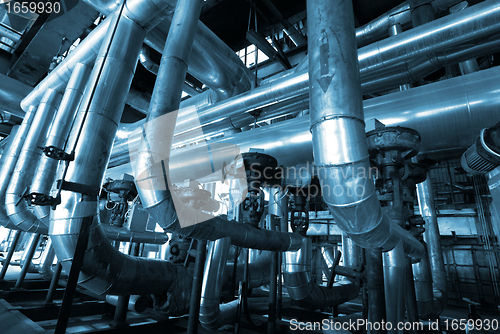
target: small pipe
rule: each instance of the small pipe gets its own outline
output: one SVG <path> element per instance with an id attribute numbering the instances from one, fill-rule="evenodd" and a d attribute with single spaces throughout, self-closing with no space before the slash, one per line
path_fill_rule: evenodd
<path id="1" fill-rule="evenodd" d="M 20 289 L 24 281 L 25 277 L 28 272 L 30 266 L 34 255 L 38 247 L 41 235 L 42 234 L 36 233 L 31 240 L 27 254 L 24 265 L 21 271 L 14 287 L 14 289 Z"/>
<path id="2" fill-rule="evenodd" d="M 14 237 L 7 255 L 3 263 L 1 272 L 0 273 L 0 280 L 3 280 L 5 276 L 9 266 L 12 259 L 12 257 L 15 251 L 20 238 L 23 233 L 23 231 L 17 230 L 16 229 Z"/>

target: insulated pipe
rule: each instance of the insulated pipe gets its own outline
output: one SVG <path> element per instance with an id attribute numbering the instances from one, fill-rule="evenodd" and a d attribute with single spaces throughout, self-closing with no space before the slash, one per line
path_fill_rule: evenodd
<path id="1" fill-rule="evenodd" d="M 315 165 L 317 166 L 324 200 L 327 204 L 338 226 L 359 245 L 365 248 L 380 248 L 384 250 L 391 250 L 402 240 L 405 253 L 418 260 L 422 255 L 424 246 L 388 217 L 382 210 L 375 191 L 375 186 L 370 174 L 370 164 L 366 140 L 361 91 L 357 65 L 352 2 L 335 0 L 330 2 L 318 0 L 309 0 L 307 6 L 309 29 L 309 41 L 308 45 L 310 88 L 310 121 Z"/>
<path id="2" fill-rule="evenodd" d="M 65 145 L 71 128 L 72 122 L 76 114 L 90 74 L 91 68 L 84 64 L 78 62 L 75 66 L 56 114 L 52 123 L 48 137 L 44 146 L 48 147 L 53 146 L 62 150 L 66 149 Z M 57 166 L 59 165 L 59 160 L 42 155 L 38 164 L 31 187 L 30 192 L 48 196 L 56 177 Z"/>
<path id="3" fill-rule="evenodd" d="M 104 234 L 109 241 L 118 241 L 139 243 L 156 244 L 164 244 L 169 240 L 168 235 L 164 233 L 145 231 L 139 232 L 135 231 L 131 231 L 125 228 L 107 224 L 100 224 Z"/>
<path id="4" fill-rule="evenodd" d="M 110 18 L 108 18 L 96 27 L 69 55 L 27 95 L 21 102 L 21 108 L 26 111 L 31 106 L 37 106 L 44 94 L 48 89 L 52 89 L 60 93 L 63 93 L 67 83 L 69 81 L 72 72 L 77 64 L 81 63 L 89 65 L 94 61 L 99 51 L 102 41 L 108 30 Z"/>
<path id="5" fill-rule="evenodd" d="M 199 320 L 203 327 L 208 330 L 215 330 L 225 325 L 232 324 L 236 321 L 236 313 L 237 309 L 233 307 L 229 307 L 224 304 L 219 305 L 220 301 L 224 278 L 224 274 L 229 250 L 231 242 L 231 238 L 223 238 L 210 243 L 207 257 L 205 267 L 200 305 L 200 315 Z"/>
<path id="6" fill-rule="evenodd" d="M 395 248 L 390 251 L 383 253 L 384 277 L 385 304 L 386 310 L 386 316 L 387 322 L 392 324 L 392 330 L 388 330 L 389 333 L 394 333 L 403 334 L 403 330 L 397 327 L 397 323 L 404 323 L 405 313 L 405 283 L 406 261 L 401 242 L 399 242 Z"/>
<path id="7" fill-rule="evenodd" d="M 312 244 L 310 238 L 305 237 L 303 240 L 303 245 L 299 251 L 293 252 L 286 252 L 283 257 L 284 261 L 283 273 L 284 283 L 292 300 L 299 306 L 313 310 L 327 307 L 336 306 L 353 299 L 358 296 L 360 287 L 358 280 L 350 279 L 344 279 L 339 282 L 334 283 L 331 288 L 317 286 L 311 276 Z M 361 249 L 347 238 L 343 238 L 344 262 L 346 267 L 356 267 L 359 265 Z"/>
<path id="8" fill-rule="evenodd" d="M 23 146 L 6 192 L 5 204 L 7 213 L 12 222 L 21 229 L 28 232 L 46 234 L 48 231 L 48 212 L 42 215 L 42 220 L 38 219 L 33 212 L 29 209 L 27 201 L 22 197 L 26 194 L 26 190 L 30 185 L 34 176 L 36 166 L 42 153 L 38 147 L 43 147 L 45 144 L 46 137 L 54 115 L 61 98 L 61 94 L 52 89 L 48 89 L 41 101 Z"/>
<path id="9" fill-rule="evenodd" d="M 75 146 L 75 159 L 69 166 L 65 181 L 78 187 L 75 191 L 61 191 L 61 203 L 53 212 L 49 231 L 58 258 L 63 266 L 68 270 L 72 262 L 79 230 L 83 220 L 97 215 L 98 206 L 96 202 L 111 145 L 122 113 L 126 98 L 134 73 L 138 55 L 145 32 L 141 26 L 122 15 L 112 15 L 113 27 L 103 43 L 82 102 L 87 108 L 78 112 L 76 124 L 71 133 L 69 147 Z M 167 294 L 166 298 L 170 301 L 170 310 L 175 314 L 184 314 L 189 297 L 170 299 L 173 293 L 187 291 L 182 289 L 191 279 L 185 267 L 177 266 L 167 262 L 127 256 L 114 249 L 105 237 L 100 225 L 93 222 L 90 231 L 90 239 L 84 259 L 80 276 L 80 284 L 97 294 L 112 294 L 119 295 L 138 294 Z"/>
<path id="10" fill-rule="evenodd" d="M 300 239 L 289 234 L 266 230 L 260 230 L 249 225 L 230 222 L 220 217 L 215 217 L 196 210 L 182 203 L 175 194 L 169 190 L 169 180 L 164 167 L 164 160 L 168 161 L 173 136 L 176 117 L 176 112 L 179 108 L 182 86 L 187 68 L 187 63 L 198 20 L 187 12 L 179 11 L 179 16 L 175 14 L 164 51 L 150 106 L 148 117 L 144 129 L 146 136 L 138 149 L 134 172 L 136 185 L 144 207 L 166 231 L 197 239 L 215 240 L 225 237 L 231 237 L 232 243 L 242 247 L 281 251 L 279 250 L 297 249 L 300 245 Z M 191 226 L 182 226 L 178 217 Z M 201 6 L 201 1 L 195 4 Z M 191 2 L 186 2 L 192 6 Z"/>
<path id="11" fill-rule="evenodd" d="M 19 229 L 10 220 L 6 212 L 5 203 L 6 191 L 11 179 L 22 148 L 28 134 L 28 132 L 35 116 L 36 108 L 32 107 L 28 111 L 21 124 L 17 129 L 17 131 L 12 133 L 13 136 L 8 145 L 4 150 L 2 157 L 0 171 L 0 190 L 0 224 L 11 229 Z"/>
<path id="12" fill-rule="evenodd" d="M 193 57 L 189 58 L 189 71 L 192 75 L 212 89 L 218 92 L 221 98 L 227 98 L 243 92 L 250 89 L 250 73 L 235 53 L 199 20 L 198 20 L 192 50 Z M 163 21 L 159 22 L 158 26 L 148 33 L 145 40 L 146 44 L 160 53 L 164 51 L 165 47 L 166 37 L 171 26 L 171 17 L 168 10 L 163 13 L 164 17 Z M 85 0 L 85 2 L 92 6 L 97 10 L 105 14 L 112 12 L 113 8 L 117 8 L 117 1 L 97 1 Z M 173 0 L 168 0 L 167 2 L 172 9 L 175 6 L 177 1 Z M 139 6 L 134 6 L 140 11 Z"/>
<path id="13" fill-rule="evenodd" d="M 420 211 L 425 223 L 424 241 L 427 243 L 427 247 L 432 278 L 432 284 L 434 300 L 431 316 L 435 317 L 439 315 L 447 304 L 448 297 L 447 292 L 447 277 L 444 265 L 443 254 L 439 229 L 434 201 L 434 194 L 432 188 L 432 181 L 430 172 L 427 172 L 427 177 L 424 182 L 417 184 L 417 193 Z M 419 313 L 421 312 L 419 307 Z"/>
<path id="14" fill-rule="evenodd" d="M 500 75 L 500 66 L 475 73 L 446 80 L 364 101 L 365 119 L 376 118 L 387 126 L 401 126 L 414 129 L 421 134 L 422 140 L 420 144 L 421 152 L 432 154 L 460 154 L 469 147 L 471 142 L 480 130 L 491 126 L 491 120 L 496 119 L 500 105 L 500 100 L 497 93 L 500 89 L 500 83 L 497 79 Z M 313 161 L 310 127 L 308 117 L 300 117 L 287 121 L 213 140 L 201 147 L 193 146 L 173 151 L 170 160 L 170 172 L 172 180 L 182 176 L 184 166 L 189 166 L 190 178 L 199 178 L 207 175 L 205 166 L 212 164 L 217 168 L 232 161 L 235 156 L 233 151 L 220 149 L 232 145 L 238 146 L 240 152 L 247 152 L 252 148 L 264 149 L 266 153 L 276 158 L 280 165 L 292 166 Z M 131 150 L 139 145 L 130 142 Z M 205 154 L 210 147 L 211 155 Z M 111 162 L 116 158 L 112 155 Z M 124 170 L 130 171 L 130 166 Z M 126 140 L 122 146 L 126 147 Z"/>
<path id="15" fill-rule="evenodd" d="M 388 36 L 387 32 L 390 27 L 396 24 L 404 25 L 411 22 L 411 14 L 409 2 L 405 1 L 398 6 L 383 14 L 374 20 L 356 29 L 356 36 L 357 46 L 360 47 L 373 43 Z M 452 6 L 460 2 L 462 0 L 437 0 L 433 1 L 425 1 L 430 4 L 431 4 L 435 11 L 440 12 L 448 10 Z"/>
<path id="16" fill-rule="evenodd" d="M 381 323 L 387 319 L 386 312 L 384 282 L 383 259 L 381 250 L 375 249 L 365 249 L 366 275 L 365 286 L 367 290 L 368 305 L 367 316 L 367 320 L 372 323 Z M 377 333 L 379 332 L 372 329 L 367 332 L 370 334 Z M 382 331 L 383 334 L 386 331 Z"/>
<path id="17" fill-rule="evenodd" d="M 500 2 L 493 0 L 486 0 L 486 1 L 470 7 L 452 15 L 449 15 L 413 29 L 404 32 L 399 35 L 380 41 L 364 47 L 358 50 L 358 54 L 360 74 L 380 68 L 384 68 L 396 63 L 405 61 L 417 55 L 427 54 L 439 50 L 464 43 L 474 39 L 486 37 L 496 32 L 500 22 Z"/>
<path id="18" fill-rule="evenodd" d="M 144 68 L 150 72 L 156 75 L 157 75 L 159 69 L 159 65 L 157 64 L 151 59 L 150 54 L 149 48 L 147 46 L 143 45 L 139 54 L 139 61 Z M 187 92 L 189 95 L 194 96 L 199 95 L 198 91 L 192 87 L 185 83 L 183 85 L 183 91 Z"/>

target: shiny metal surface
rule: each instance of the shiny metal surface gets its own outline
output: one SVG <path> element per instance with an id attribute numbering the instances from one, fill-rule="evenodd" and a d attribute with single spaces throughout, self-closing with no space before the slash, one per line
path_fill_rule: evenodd
<path id="1" fill-rule="evenodd" d="M 228 324 L 233 324 L 236 320 L 236 308 L 224 307 L 219 306 L 224 278 L 224 274 L 229 250 L 231 243 L 230 238 L 223 238 L 212 242 L 209 244 L 202 285 L 202 291 L 200 303 L 200 311 L 199 320 L 203 327 L 210 330 L 214 330 Z"/>
<path id="2" fill-rule="evenodd" d="M 428 171 L 427 178 L 424 182 L 417 184 L 417 195 L 420 212 L 425 222 L 425 226 L 424 239 L 427 245 L 428 254 L 432 280 L 432 285 L 434 300 L 434 307 L 432 311 L 433 316 L 439 316 L 448 302 L 447 281 L 447 277 L 444 265 L 443 252 L 441 241 L 440 233 L 434 201 L 434 195 L 430 173 Z"/>
<path id="3" fill-rule="evenodd" d="M 47 134 L 55 113 L 57 109 L 61 98 L 61 94 L 54 90 L 48 89 L 44 95 L 39 105 L 34 118 L 24 142 L 6 192 L 5 203 L 6 210 L 9 217 L 14 224 L 24 231 L 38 233 L 46 234 L 48 230 L 48 217 L 44 214 L 44 221 L 38 219 L 29 208 L 27 202 L 22 198 L 26 190 L 30 185 L 33 179 L 36 167 L 42 153 L 38 147 L 45 145 Z"/>
<path id="4" fill-rule="evenodd" d="M 41 276 L 44 280 L 50 281 L 52 279 L 53 271 L 52 267 L 55 257 L 55 252 L 52 246 L 52 242 L 51 242 L 50 238 L 45 242 L 45 247 L 40 256 L 40 264 L 38 267 L 38 271 Z"/>
<path id="5" fill-rule="evenodd" d="M 4 203 L 5 203 L 5 193 L 11 178 L 24 141 L 35 114 L 36 108 L 31 108 L 24 118 L 22 124 L 18 126 L 14 126 L 8 138 L 7 137 L 8 143 L 4 147 L 4 151 L 2 155 L 2 159 L 0 161 L 0 179 L 4 181 L 0 183 L 0 224 L 5 227 L 13 229 L 17 229 L 15 225 L 12 223 L 7 215 Z"/>
<path id="6" fill-rule="evenodd" d="M 21 105 L 22 109 L 26 111 L 31 106 L 38 104 L 46 90 L 50 88 L 62 93 L 63 93 L 67 83 L 76 64 L 81 63 L 91 65 L 96 58 L 102 43 L 102 40 L 105 36 L 112 18 L 109 17 L 104 21 L 85 38 L 76 49 L 72 52 L 46 77 L 22 100 Z"/>
<path id="7" fill-rule="evenodd" d="M 91 70 L 89 66 L 80 63 L 75 66 L 56 114 L 46 141 L 45 146 L 53 146 L 64 150 L 71 127 L 73 119 L 76 114 L 88 80 Z M 55 159 L 42 155 L 38 164 L 30 190 L 31 193 L 36 193 L 48 195 L 56 177 L 57 166 L 59 165 L 59 161 Z"/>
<path id="8" fill-rule="evenodd" d="M 497 31 L 500 21 L 500 3 L 492 0 L 488 0 L 451 15 L 449 15 L 423 25 L 404 32 L 397 36 L 380 41 L 364 47 L 358 50 L 358 56 L 360 69 L 360 73 L 374 70 L 378 68 L 384 68 L 392 64 L 405 61 L 417 55 L 425 54 L 455 45 L 458 45 L 476 38 L 486 37 Z"/>
<path id="9" fill-rule="evenodd" d="M 100 188 L 103 175 L 107 162 L 108 155 L 122 114 L 130 84 L 134 74 L 142 39 L 145 32 L 140 26 L 125 17 L 121 17 L 113 38 L 110 33 L 104 41 L 81 102 L 81 107 L 77 113 L 75 123 L 68 140 L 68 151 L 75 149 L 75 161 L 70 164 L 65 181 L 73 182 L 85 185 L 97 192 Z M 112 42 L 108 49 L 112 37 Z"/>
<path id="10" fill-rule="evenodd" d="M 353 299 L 357 297 L 359 292 L 359 281 L 352 279 L 347 279 L 334 283 L 331 289 L 318 286 L 312 278 L 311 268 L 312 254 L 310 238 L 305 237 L 303 240 L 303 245 L 299 251 L 295 252 L 286 252 L 283 256 L 283 273 L 284 283 L 292 300 L 301 307 L 313 310 L 330 306 L 335 306 Z M 344 260 L 347 267 L 355 268 L 361 263 L 359 262 L 360 247 L 351 242 L 345 242 L 344 246 Z"/>
<path id="11" fill-rule="evenodd" d="M 194 56 L 189 59 L 189 73 L 218 93 L 219 96 L 224 99 L 237 95 L 250 89 L 250 80 L 251 74 L 234 52 L 200 21 L 199 21 L 191 52 Z M 165 41 L 170 23 L 168 17 L 152 32 L 147 34 L 145 41 L 146 44 L 161 53 L 164 49 Z"/>
<path id="12" fill-rule="evenodd" d="M 406 260 L 404 254 L 403 246 L 400 241 L 395 248 L 390 251 L 383 253 L 384 279 L 385 302 L 387 322 L 394 324 L 403 323 L 405 319 L 405 284 Z M 395 325 L 392 330 L 388 330 L 388 333 L 394 333 L 403 334 L 404 330 L 398 330 Z"/>
<path id="13" fill-rule="evenodd" d="M 395 247 L 400 239 L 404 243 L 405 253 L 417 259 L 421 256 L 423 249 L 422 245 L 406 231 L 401 228 L 384 213 L 375 194 L 375 187 L 370 174 L 370 165 L 365 132 L 361 89 L 356 58 L 356 50 L 352 1 L 327 3 L 317 0 L 307 2 L 309 41 L 308 45 L 310 98 L 310 123 L 315 164 L 318 168 L 323 198 L 327 204 L 338 226 L 362 247 L 389 250 Z"/>

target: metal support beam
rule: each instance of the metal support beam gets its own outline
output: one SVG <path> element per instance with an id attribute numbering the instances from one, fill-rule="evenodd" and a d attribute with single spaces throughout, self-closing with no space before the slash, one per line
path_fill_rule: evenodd
<path id="1" fill-rule="evenodd" d="M 44 303 L 47 304 L 53 304 L 54 296 L 55 292 L 56 292 L 58 284 L 62 270 L 62 264 L 58 261 L 52 277 L 51 283 Z"/>
<path id="2" fill-rule="evenodd" d="M 73 301 L 74 294 L 76 290 L 79 275 L 83 262 L 88 242 L 90 228 L 93 218 L 92 216 L 83 218 L 81 224 L 74 255 L 68 279 L 67 284 L 58 318 L 57 324 L 54 333 L 57 334 L 64 334 L 66 331 Z"/>
<path id="3" fill-rule="evenodd" d="M 198 332 L 200 305 L 201 294 L 206 256 L 206 240 L 197 240 L 197 251 L 195 263 L 195 273 L 194 271 L 192 290 L 190 304 L 188 323 L 187 334 L 194 334 Z"/>

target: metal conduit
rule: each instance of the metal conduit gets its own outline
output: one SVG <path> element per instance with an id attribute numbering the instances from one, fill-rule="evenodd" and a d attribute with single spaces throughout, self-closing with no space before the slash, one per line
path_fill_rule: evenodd
<path id="1" fill-rule="evenodd" d="M 309 42 L 308 46 L 310 87 L 310 121 L 315 165 L 317 166 L 324 200 L 327 204 L 338 226 L 359 245 L 365 248 L 380 248 L 387 251 L 393 248 L 402 240 L 405 253 L 418 260 L 423 254 L 423 245 L 383 212 L 375 192 L 375 186 L 370 173 L 370 164 L 366 140 L 361 92 L 356 55 L 352 1 L 336 1 L 325 3 L 319 0 L 313 0 L 306 3 L 309 20 Z"/>
<path id="2" fill-rule="evenodd" d="M 449 15 L 423 25 L 404 32 L 399 35 L 391 37 L 364 47 L 358 50 L 360 74 L 380 68 L 384 68 L 393 64 L 405 61 L 417 55 L 427 54 L 441 49 L 445 49 L 451 46 L 460 44 L 478 38 L 486 37 L 496 31 L 500 22 L 500 2 L 493 0 L 486 0 L 486 1 L 470 7 L 452 15 Z"/>
<path id="3" fill-rule="evenodd" d="M 347 278 L 333 284 L 332 288 L 320 287 L 311 279 L 312 239 L 304 237 L 303 240 L 303 245 L 299 251 L 295 252 L 286 252 L 283 256 L 284 265 L 283 273 L 284 283 L 292 300 L 298 305 L 302 307 L 314 310 L 338 305 L 358 297 L 360 286 L 359 280 Z M 343 236 L 344 266 L 354 268 L 361 264 L 360 259 L 361 251 L 360 247 L 354 244 L 350 239 Z"/>
<path id="4" fill-rule="evenodd" d="M 79 186 L 82 193 L 62 190 L 61 197 L 62 202 L 53 213 L 49 231 L 59 260 L 67 270 L 71 264 L 79 231 L 83 218 L 95 217 L 90 232 L 90 241 L 85 256 L 80 277 L 80 284 L 98 294 L 136 294 L 167 293 L 167 299 L 171 297 L 171 293 L 182 288 L 183 284 L 190 281 L 190 277 L 185 267 L 173 265 L 166 262 L 127 256 L 114 249 L 106 238 L 100 224 L 96 223 L 97 205 L 96 199 L 101 183 L 111 145 L 122 113 L 129 87 L 133 77 L 138 55 L 145 32 L 141 26 L 126 17 L 113 15 L 116 26 L 104 41 L 89 81 L 89 86 L 84 95 L 82 104 L 89 107 L 78 112 L 76 124 L 81 126 L 81 135 L 79 140 L 79 126 L 73 128 L 69 141 L 69 148 L 76 144 L 75 161 L 71 163 L 65 180 Z M 179 304 L 172 302 L 171 307 L 172 314 L 182 314 L 186 311 L 181 299 Z M 141 8 L 140 13 L 149 13 Z"/>
<path id="5" fill-rule="evenodd" d="M 45 144 L 46 136 L 61 98 L 61 94 L 54 90 L 48 89 L 41 101 L 27 135 L 6 192 L 5 203 L 6 211 L 13 224 L 24 231 L 45 234 L 48 232 L 48 209 L 41 216 L 39 220 L 29 208 L 28 204 L 24 197 L 27 187 L 29 187 L 34 175 L 36 166 L 42 153 L 38 147 L 43 147 Z"/>
<path id="6" fill-rule="evenodd" d="M 224 304 L 219 305 L 224 278 L 224 275 L 231 238 L 223 238 L 210 243 L 204 272 L 201 298 L 200 305 L 200 314 L 199 321 L 205 329 L 211 330 L 215 330 L 225 325 L 233 323 L 236 321 L 237 308 L 233 306 L 229 306 Z"/>
<path id="7" fill-rule="evenodd" d="M 398 329 L 396 324 L 404 322 L 405 314 L 405 285 L 402 283 L 405 282 L 406 262 L 403 250 L 403 246 L 400 241 L 393 250 L 383 253 L 384 279 L 386 318 L 393 326 L 391 330 L 388 330 L 389 333 L 394 333 L 403 334 L 403 329 Z"/>
<path id="8" fill-rule="evenodd" d="M 280 250 L 297 249 L 300 245 L 299 239 L 290 234 L 266 230 L 260 230 L 249 225 L 229 222 L 221 217 L 214 217 L 183 204 L 169 188 L 169 182 L 164 165 L 164 160 L 168 160 L 175 125 L 176 113 L 171 113 L 179 108 L 182 86 L 187 68 L 187 61 L 191 46 L 188 42 L 193 40 L 198 24 L 198 19 L 192 22 L 185 17 L 182 22 L 188 24 L 184 30 L 179 30 L 182 25 L 177 23 L 173 24 L 166 43 L 156 83 L 144 132 L 147 134 L 138 150 L 135 170 L 134 172 L 136 185 L 144 207 L 166 231 L 178 233 L 186 237 L 214 240 L 230 236 L 232 244 L 244 247 L 280 251 Z M 191 226 L 182 226 L 178 217 L 185 217 Z"/>
<path id="9" fill-rule="evenodd" d="M 48 147 L 52 146 L 64 150 L 67 138 L 71 129 L 72 122 L 76 114 L 90 74 L 91 68 L 84 64 L 78 63 L 75 67 L 72 73 L 59 107 L 52 123 L 48 137 L 44 146 Z M 59 160 L 43 155 L 42 155 L 38 164 L 31 187 L 29 192 L 49 196 L 51 188 L 55 180 Z"/>
<path id="10" fill-rule="evenodd" d="M 390 27 L 396 24 L 399 24 L 403 26 L 411 22 L 411 14 L 409 2 L 405 1 L 398 6 L 385 13 L 368 23 L 356 29 L 356 38 L 357 46 L 360 47 L 373 43 L 381 39 L 388 37 L 388 31 Z M 440 12 L 448 10 L 452 6 L 460 2 L 462 0 L 437 0 L 428 2 L 431 4 L 435 11 Z"/>
<path id="11" fill-rule="evenodd" d="M 190 58 L 189 64 L 189 71 L 192 75 L 212 89 L 216 91 L 221 98 L 227 98 L 243 92 L 250 89 L 250 72 L 244 65 L 234 52 L 201 22 L 199 20 L 191 51 L 194 56 Z M 155 28 L 146 35 L 145 43 L 160 53 L 163 52 L 166 40 L 171 23 L 171 16 L 172 10 L 167 10 L 162 13 L 163 19 Z M 117 1 L 96 1 L 85 0 L 85 2 L 92 6 L 97 10 L 105 14 L 111 12 L 117 5 Z M 177 1 L 169 0 L 167 2 L 170 8 L 174 8 Z M 139 8 L 139 5 L 132 8 Z"/>

